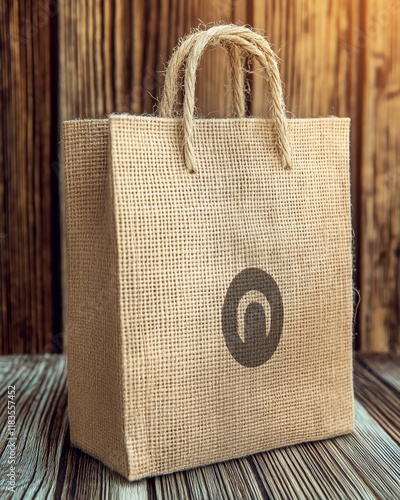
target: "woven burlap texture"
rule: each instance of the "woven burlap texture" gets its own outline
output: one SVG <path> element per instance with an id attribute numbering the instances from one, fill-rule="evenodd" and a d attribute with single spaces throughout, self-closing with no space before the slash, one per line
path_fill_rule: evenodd
<path id="1" fill-rule="evenodd" d="M 193 123 L 192 147 L 195 152 L 195 174 L 189 173 L 182 150 L 182 119 L 148 116 L 112 115 L 106 120 L 72 120 L 63 124 L 65 181 L 68 291 L 67 300 L 67 342 L 70 433 L 72 443 L 99 459 L 131 480 L 230 459 L 277 447 L 335 436 L 351 431 L 354 424 L 352 377 L 352 245 L 349 173 L 349 118 L 288 119 L 285 130 L 291 150 L 291 170 L 284 170 L 277 148 L 275 121 L 258 118 L 196 119 Z M 284 313 L 283 330 L 276 350 L 268 361 L 256 367 L 242 366 L 228 350 L 220 324 L 226 293 L 233 279 L 246 268 L 258 268 L 272 276 L 280 290 Z M 263 305 L 268 321 L 268 302 L 257 292 L 242 299 L 237 315 L 241 325 L 247 304 L 256 300 Z"/>
<path id="2" fill-rule="evenodd" d="M 349 119 L 289 120 L 294 163 L 292 171 L 283 171 L 273 152 L 273 136 L 268 146 L 265 137 L 269 123 L 260 119 L 196 121 L 196 136 L 199 170 L 194 176 L 185 171 L 179 149 L 180 128 L 175 120 L 145 117 L 115 116 L 109 121 L 75 121 L 64 124 L 68 246 L 68 328 L 69 410 L 72 441 L 131 479 L 212 462 L 296 442 L 327 437 L 349 431 L 354 423 L 351 379 L 352 269 L 348 157 Z M 283 296 L 285 317 L 283 333 L 276 353 L 265 365 L 251 370 L 238 364 L 227 350 L 221 330 L 221 311 L 228 286 L 236 274 L 249 266 L 264 269 L 274 277 Z M 109 126 L 111 159 L 108 163 Z"/>

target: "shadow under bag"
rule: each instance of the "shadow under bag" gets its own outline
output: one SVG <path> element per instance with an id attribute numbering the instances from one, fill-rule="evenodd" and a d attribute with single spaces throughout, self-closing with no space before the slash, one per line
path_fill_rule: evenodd
<path id="1" fill-rule="evenodd" d="M 322 439 L 350 432 L 354 423 L 352 375 L 352 243 L 349 171 L 349 118 L 287 119 L 276 58 L 267 41 L 251 29 L 234 25 L 221 25 L 193 33 L 182 41 L 171 57 L 157 116 L 112 115 L 105 119 L 67 121 L 63 125 L 67 252 L 67 318 L 68 396 L 71 443 L 97 458 L 131 480 L 230 459 L 281 446 Z M 228 51 L 232 70 L 235 117 L 223 119 L 194 119 L 196 70 L 204 50 L 211 45 L 221 45 Z M 266 72 L 272 119 L 244 117 L 242 53 L 257 59 Z M 184 99 L 181 113 L 176 112 L 180 75 L 184 68 Z"/>

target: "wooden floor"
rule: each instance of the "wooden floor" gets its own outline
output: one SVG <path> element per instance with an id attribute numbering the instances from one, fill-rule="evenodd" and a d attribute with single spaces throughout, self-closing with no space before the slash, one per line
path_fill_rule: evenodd
<path id="1" fill-rule="evenodd" d="M 77 498 L 82 499 L 111 498 L 120 499 L 127 498 L 208 499 L 275 498 L 334 498 L 367 499 L 371 498 L 400 499 L 400 427 L 399 422 L 400 360 L 381 356 L 357 357 L 355 365 L 356 429 L 353 434 L 330 440 L 284 448 L 246 458 L 137 482 L 130 483 L 95 459 L 70 446 L 68 427 L 65 357 L 50 355 L 33 357 L 23 356 L 0 357 L 0 415 L 2 432 L 0 438 L 0 498 Z M 10 471 L 7 420 L 7 390 L 9 385 L 15 386 L 16 420 L 16 491 L 14 495 L 5 493 L 7 475 Z"/>

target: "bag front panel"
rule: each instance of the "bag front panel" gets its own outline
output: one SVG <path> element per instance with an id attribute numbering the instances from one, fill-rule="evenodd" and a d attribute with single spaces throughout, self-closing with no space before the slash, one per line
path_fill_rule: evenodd
<path id="1" fill-rule="evenodd" d="M 330 119 L 289 120 L 294 169 L 283 171 L 276 154 L 272 122 L 256 119 L 196 120 L 195 141 L 198 169 L 194 175 L 186 172 L 181 153 L 181 124 L 178 120 L 127 116 L 110 117 L 111 156 L 121 291 L 120 301 L 125 374 L 126 434 L 131 479 L 232 458 L 275 447 L 342 434 L 353 428 L 352 361 L 352 268 L 349 173 L 349 119 Z M 252 336 L 264 329 L 264 342 Z"/>

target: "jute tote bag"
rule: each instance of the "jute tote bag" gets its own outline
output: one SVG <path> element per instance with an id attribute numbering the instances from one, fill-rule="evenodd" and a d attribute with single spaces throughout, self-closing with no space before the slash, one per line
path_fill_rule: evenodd
<path id="1" fill-rule="evenodd" d="M 64 125 L 68 296 L 67 341 L 70 434 L 72 443 L 132 480 L 242 456 L 286 445 L 332 437 L 353 430 L 352 351 L 352 267 L 349 172 L 349 118 L 286 119 L 277 61 L 266 39 L 248 28 L 224 24 L 194 33 L 183 40 L 171 58 L 157 116 L 112 115 L 107 119 L 66 121 Z M 196 70 L 203 52 L 208 45 L 222 45 L 230 52 L 238 118 L 194 119 Z M 265 68 L 272 119 L 244 117 L 240 61 L 246 52 Z M 181 113 L 176 102 L 181 80 L 184 84 L 184 98 Z"/>

